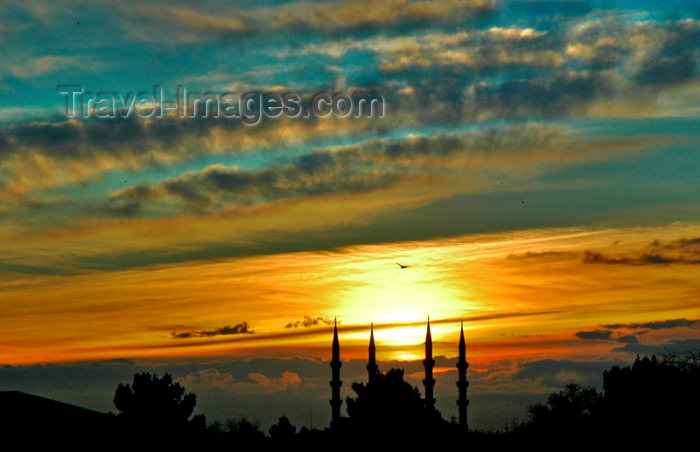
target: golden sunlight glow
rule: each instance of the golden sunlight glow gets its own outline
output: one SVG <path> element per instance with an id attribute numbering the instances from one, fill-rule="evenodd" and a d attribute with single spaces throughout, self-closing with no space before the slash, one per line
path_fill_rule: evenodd
<path id="1" fill-rule="evenodd" d="M 574 333 L 608 324 L 700 316 L 697 296 L 700 291 L 698 269 L 695 265 L 616 265 L 583 263 L 585 250 L 617 255 L 634 253 L 656 240 L 667 241 L 699 235 L 697 224 L 677 224 L 669 227 L 596 230 L 562 229 L 466 236 L 448 240 L 357 246 L 330 252 L 307 252 L 229 259 L 218 262 L 170 265 L 117 272 L 94 272 L 89 274 L 36 276 L 31 279 L 0 275 L 2 314 L 13 322 L 3 322 L 4 337 L 0 349 L 0 363 L 18 363 L 140 356 L 232 355 L 254 349 L 256 355 L 273 354 L 284 348 L 286 354 L 328 358 L 332 318 L 338 317 L 344 359 L 365 356 L 370 322 L 374 322 L 379 359 L 414 359 L 422 357 L 426 318 L 430 314 L 435 355 L 455 356 L 461 318 L 464 322 L 470 356 L 507 358 L 535 352 L 540 356 L 556 356 L 571 353 L 598 355 L 605 344 L 592 343 L 584 349 Z M 234 326 L 247 327 L 236 335 Z"/>

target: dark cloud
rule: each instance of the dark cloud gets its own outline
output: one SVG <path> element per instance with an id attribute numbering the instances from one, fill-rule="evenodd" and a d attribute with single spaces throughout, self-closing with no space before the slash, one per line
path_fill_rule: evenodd
<path id="1" fill-rule="evenodd" d="M 106 200 L 101 206 L 97 207 L 89 206 L 87 210 L 91 214 L 100 216 L 131 217 L 139 216 L 142 212 L 142 204 L 146 201 L 156 199 L 154 194 L 147 185 L 137 185 L 123 190 L 119 196 L 111 197 Z"/>
<path id="2" fill-rule="evenodd" d="M 584 254 L 583 262 L 589 264 L 606 264 L 639 265 L 678 264 L 700 264 L 700 238 L 682 238 L 677 240 L 664 243 L 657 240 L 652 243 L 648 250 L 632 255 L 627 255 L 613 256 L 587 250 Z"/>
<path id="3" fill-rule="evenodd" d="M 644 86 L 662 86 L 679 84 L 697 77 L 698 73 L 698 62 L 700 42 L 700 27 L 694 20 L 682 20 L 677 22 L 670 21 L 665 24 L 666 32 L 665 39 L 643 60 L 635 77 L 637 82 Z"/>
<path id="4" fill-rule="evenodd" d="M 603 371 L 620 362 L 612 360 L 586 361 L 563 360 L 545 359 L 531 361 L 518 364 L 516 372 L 512 375 L 514 380 L 525 379 L 538 381 L 542 384 L 549 387 L 561 387 L 568 383 L 573 381 L 589 385 L 600 384 Z"/>
<path id="5" fill-rule="evenodd" d="M 149 207 L 158 212 L 157 202 L 172 199 L 180 202 L 181 209 L 187 211 L 210 211 L 226 206 L 246 206 L 283 200 L 293 200 L 313 198 L 336 194 L 352 194 L 369 192 L 394 186 L 409 176 L 401 171 L 373 169 L 370 162 L 351 163 L 344 155 L 333 155 L 329 153 L 301 158 L 293 163 L 268 169 L 244 171 L 220 165 L 214 165 L 202 171 L 187 173 L 176 179 L 168 180 L 156 185 L 146 184 L 129 188 L 109 197 L 100 204 L 89 208 L 92 212 L 109 216 L 132 216 L 136 214 L 150 214 L 146 211 Z M 173 215 L 181 213 L 178 209 L 169 213 Z"/>
<path id="6" fill-rule="evenodd" d="M 555 251 L 533 252 L 529 251 L 525 253 L 519 254 L 512 253 L 508 255 L 507 259 L 511 260 L 528 259 L 542 259 L 553 258 L 551 259 L 566 258 L 578 255 L 578 253 L 563 251 Z"/>
<path id="7" fill-rule="evenodd" d="M 492 11 L 496 5 L 495 0 L 434 0 L 429 2 L 410 0 L 385 0 L 380 4 L 372 0 L 343 0 L 318 2 L 298 1 L 274 6 L 251 9 L 236 8 L 224 2 L 207 2 L 205 10 L 189 4 L 143 5 L 130 11 L 142 19 L 139 24 L 149 24 L 156 21 L 164 26 L 158 29 L 161 39 L 192 41 L 209 37 L 234 37 L 274 31 L 291 30 L 308 32 L 336 33 L 344 31 L 362 32 L 380 29 L 386 31 L 396 27 L 411 27 L 435 24 L 453 24 L 477 18 Z M 127 29 L 133 29 L 130 24 Z"/>
<path id="8" fill-rule="evenodd" d="M 172 337 L 176 339 L 184 339 L 198 337 L 207 337 L 231 335 L 249 334 L 253 334 L 254 332 L 249 326 L 247 322 L 243 322 L 232 326 L 226 326 L 213 330 L 204 330 L 178 333 L 174 331 L 172 333 Z"/>
<path id="9" fill-rule="evenodd" d="M 632 334 L 633 335 L 624 335 L 617 338 L 616 339 L 617 342 L 628 344 L 638 344 L 639 342 L 637 336 Z"/>
<path id="10" fill-rule="evenodd" d="M 595 103 L 614 100 L 621 105 L 634 105 L 644 98 L 644 104 L 654 108 L 659 91 L 665 88 L 698 79 L 698 57 L 700 53 L 700 26 L 695 19 L 660 22 L 632 23 L 612 16 L 604 19 L 595 19 L 552 26 L 545 21 L 539 23 L 543 29 L 503 28 L 499 30 L 511 32 L 509 40 L 496 33 L 489 34 L 478 30 L 461 37 L 457 34 L 449 35 L 450 39 L 436 36 L 433 43 L 419 37 L 413 46 L 378 47 L 374 49 L 383 63 L 382 69 L 387 79 L 401 81 L 412 90 L 410 99 L 401 91 L 389 94 L 393 108 L 420 111 L 423 121 L 448 123 L 489 119 L 549 119 L 585 115 Z"/>
<path id="11" fill-rule="evenodd" d="M 585 159 L 594 149 L 599 156 L 604 152 L 613 154 L 656 142 L 655 138 L 645 137 L 620 138 L 614 137 L 591 137 L 579 136 L 571 130 L 544 126 L 516 125 L 459 133 L 445 133 L 436 135 L 408 137 L 392 141 L 378 138 L 339 148 L 320 149 L 290 160 L 278 160 L 279 165 L 259 170 L 240 170 L 235 167 L 215 165 L 155 184 L 144 184 L 119 191 L 90 208 L 91 214 L 111 216 L 157 215 L 166 216 L 189 212 L 207 213 L 234 206 L 242 207 L 286 200 L 308 199 L 336 195 L 368 193 L 395 187 L 403 183 L 428 183 L 437 179 L 449 177 L 448 167 L 502 166 L 507 161 L 512 165 L 519 161 L 537 164 Z"/>
<path id="12" fill-rule="evenodd" d="M 182 341 L 166 344 L 150 344 L 144 343 L 131 346 L 125 346 L 125 349 L 140 350 L 171 348 L 185 348 L 216 344 L 221 345 L 225 343 L 235 343 L 242 344 L 246 342 L 270 340 L 285 340 L 329 334 L 333 330 L 329 328 L 310 328 L 308 329 L 287 329 L 281 332 L 276 332 L 249 334 L 236 334 L 232 337 L 217 339 L 210 339 L 194 341 Z M 498 319 L 527 317 L 551 314 L 559 311 L 529 311 L 531 312 L 498 313 L 467 317 L 453 318 L 431 319 L 431 324 L 449 324 L 456 325 L 460 322 L 469 323 Z M 422 320 L 418 322 L 405 322 L 374 324 L 374 330 L 389 329 L 399 327 L 426 326 Z M 370 328 L 370 324 L 362 324 L 342 325 L 338 324 L 338 329 L 342 332 L 367 332 Z M 193 337 L 202 337 L 207 335 L 192 331 L 189 335 L 179 337 L 183 339 Z M 173 337 L 177 337 L 178 333 L 174 332 Z"/>
<path id="13" fill-rule="evenodd" d="M 83 121 L 49 120 L 13 125 L 0 131 L 0 139 L 8 144 L 0 155 L 0 161 L 19 151 L 30 150 L 55 159 L 85 159 L 92 156 L 104 154 L 123 158 L 144 155 L 160 145 L 169 147 L 175 152 L 181 139 L 188 136 L 201 136 L 213 129 L 221 129 L 225 126 L 232 127 L 242 126 L 235 122 L 227 124 L 211 119 L 184 120 L 174 117 L 164 117 L 157 120 L 146 120 L 131 118 L 122 118 L 118 120 L 87 120 Z"/>
<path id="14" fill-rule="evenodd" d="M 583 331 L 575 333 L 575 336 L 581 339 L 607 340 L 611 337 L 612 333 L 611 331 L 601 330 L 597 330 L 593 331 Z"/>
<path id="15" fill-rule="evenodd" d="M 587 250 L 584 253 L 583 263 L 590 264 L 613 264 L 636 265 L 670 264 L 673 263 L 700 263 L 700 261 L 690 261 L 688 262 L 679 258 L 673 258 L 655 254 L 644 254 L 634 257 L 613 257 L 600 253 L 592 252 Z"/>
<path id="16" fill-rule="evenodd" d="M 21 273 L 31 275 L 50 275 L 61 274 L 66 271 L 59 268 L 22 264 L 18 263 L 6 262 L 0 259 L 0 272 L 15 273 Z"/>
<path id="17" fill-rule="evenodd" d="M 675 250 L 680 251 L 687 250 L 692 252 L 696 247 L 700 248 L 700 236 L 695 238 L 683 238 L 665 243 L 658 240 L 653 241 L 651 244 L 651 248 L 658 248 L 668 250 Z"/>
<path id="18" fill-rule="evenodd" d="M 608 74 L 599 72 L 573 72 L 569 71 L 558 74 L 550 81 L 532 79 L 528 80 L 512 80 L 504 82 L 497 86 L 482 84 L 477 85 L 467 94 L 465 110 L 467 118 L 490 117 L 496 119 L 520 119 L 536 117 L 551 118 L 567 116 L 597 99 L 614 94 L 613 84 Z"/>
<path id="19" fill-rule="evenodd" d="M 615 348 L 611 351 L 618 352 L 652 355 L 652 354 L 663 355 L 678 353 L 683 353 L 692 351 L 696 351 L 700 349 L 700 339 L 687 339 L 679 340 L 672 340 L 668 342 L 659 344 L 643 344 L 637 341 L 627 341 L 624 346 Z"/>
<path id="20" fill-rule="evenodd" d="M 575 22 L 566 27 L 548 29 L 501 27 L 433 34 L 439 50 L 452 45 L 457 53 L 466 51 L 465 62 L 444 67 L 430 43 L 421 43 L 415 59 L 398 51 L 397 58 L 410 61 L 403 70 L 381 71 L 358 85 L 372 88 L 386 97 L 391 107 L 391 125 L 473 122 L 488 119 L 555 119 L 584 113 L 591 104 L 600 100 L 616 99 L 624 105 L 626 96 L 636 98 L 644 93 L 639 88 L 672 85 L 697 78 L 698 38 L 700 27 L 695 20 L 655 22 L 637 26 L 613 18 L 576 27 Z M 289 139 L 323 134 L 319 121 L 297 121 L 292 134 L 286 121 L 265 121 L 256 128 L 243 127 L 239 122 L 215 120 L 189 120 L 168 117 L 155 120 L 119 120 L 65 121 L 57 118 L 41 121 L 15 124 L 0 130 L 0 163 L 5 163 L 13 156 L 21 156 L 26 162 L 11 171 L 22 172 L 38 156 L 83 167 L 45 177 L 38 173 L 35 182 L 56 179 L 55 184 L 65 183 L 65 174 L 83 174 L 82 182 L 95 180 L 98 174 L 110 170 L 135 170 L 189 160 L 199 156 L 224 154 L 233 155 L 271 146 Z M 201 10 L 176 5 L 172 14 L 163 13 L 168 7 L 151 7 L 151 12 L 170 20 L 183 21 L 196 29 L 230 30 L 236 16 L 228 11 L 203 16 Z M 401 22 L 413 14 L 454 19 L 451 10 L 492 9 L 493 2 L 431 2 L 430 6 L 403 0 L 396 0 L 406 7 L 386 14 Z M 172 181 L 166 190 L 187 204 L 191 211 L 208 211 L 216 208 L 216 201 L 185 183 Z M 96 207 L 107 215 L 128 217 L 143 214 L 139 200 L 126 196 Z M 350 1 L 337 5 L 324 3 L 308 15 L 336 19 L 338 24 L 345 23 L 341 16 L 354 20 L 348 6 L 361 7 L 362 2 Z M 360 127 L 371 133 L 388 126 L 378 121 L 370 121 Z M 637 60 L 645 56 L 634 74 L 629 75 L 630 58 Z M 351 34 L 349 48 L 365 45 L 364 40 Z M 306 86 L 304 91 L 315 92 L 319 88 L 333 86 L 329 80 L 312 87 Z M 380 56 L 393 52 L 381 47 L 371 50 Z M 663 262 L 664 255 L 649 255 L 646 260 Z M 41 172 L 52 172 L 57 165 L 42 165 Z M 539 70 L 539 63 L 552 60 L 547 70 Z M 444 141 L 444 151 L 450 153 L 451 143 Z M 424 62 L 426 56 L 434 55 L 435 62 Z M 570 47 L 584 56 L 569 55 Z M 293 26 L 295 20 L 288 18 L 285 26 Z M 390 159 L 394 150 L 388 148 L 386 155 Z M 437 14 L 426 12 L 434 8 Z"/>
<path id="21" fill-rule="evenodd" d="M 700 264 L 700 238 L 682 238 L 677 240 L 666 242 L 656 240 L 651 243 L 648 250 L 635 255 L 613 256 L 603 254 L 598 252 L 586 251 L 582 262 L 594 264 L 598 263 L 607 264 L 640 265 L 671 264 L 677 263 L 686 264 Z"/>
<path id="22" fill-rule="evenodd" d="M 287 323 L 284 328 L 298 328 L 300 327 L 305 328 L 309 328 L 314 326 L 323 325 L 329 325 L 333 324 L 333 320 L 323 317 L 319 316 L 315 317 L 309 316 L 304 316 L 305 319 Z"/>
<path id="23" fill-rule="evenodd" d="M 698 56 L 700 53 L 697 49 L 691 49 L 675 55 L 660 54 L 649 59 L 644 62 L 640 71 L 636 76 L 636 80 L 643 85 L 671 85 L 683 82 L 693 78 L 698 74 Z"/>
<path id="24" fill-rule="evenodd" d="M 680 318 L 678 319 L 672 319 L 660 321 L 656 321 L 641 323 L 615 324 L 602 325 L 603 328 L 612 329 L 646 329 L 653 330 L 670 329 L 682 327 L 693 328 L 700 324 L 700 319 L 690 319 Z"/>

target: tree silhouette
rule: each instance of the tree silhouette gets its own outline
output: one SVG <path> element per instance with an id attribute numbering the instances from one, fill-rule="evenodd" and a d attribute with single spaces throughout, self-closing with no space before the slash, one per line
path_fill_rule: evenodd
<path id="1" fill-rule="evenodd" d="M 593 428 L 598 424 L 602 407 L 602 396 L 595 388 L 582 386 L 577 384 L 570 384 L 563 390 L 549 395 L 546 404 L 540 403 L 533 405 L 529 408 L 530 426 L 538 430 L 547 430 L 558 434 L 567 433 L 576 430 L 585 430 Z"/>
<path id="2" fill-rule="evenodd" d="M 560 391 L 550 394 L 545 403 L 538 403 L 529 407 L 529 421 L 516 423 L 504 432 L 464 431 L 456 422 L 446 423 L 434 408 L 426 406 L 418 389 L 404 380 L 403 370 L 394 369 L 378 374 L 368 383 L 352 383 L 356 397 L 347 397 L 347 417 L 340 418 L 329 428 L 322 430 L 303 427 L 298 431 L 284 415 L 270 428 L 268 438 L 257 423 L 243 418 L 222 423 L 216 422 L 207 427 L 203 415 L 192 416 L 197 397 L 167 375 L 137 373 L 131 384 L 119 384 L 113 397 L 119 415 L 103 415 L 38 397 L 21 397 L 21 403 L 13 402 L 21 393 L 0 391 L 0 401 L 6 404 L 0 414 L 0 429 L 4 435 L 25 440 L 40 431 L 48 447 L 61 443 L 94 445 L 107 439 L 108 450 L 174 450 L 214 448 L 223 449 L 266 449 L 273 445 L 278 448 L 298 445 L 313 450 L 333 444 L 342 448 L 401 449 L 432 448 L 467 445 L 475 450 L 533 447 L 540 449 L 552 446 L 575 449 L 620 447 L 647 450 L 654 442 L 663 441 L 666 448 L 677 439 L 687 441 L 700 423 L 700 353 L 638 358 L 630 366 L 615 366 L 603 373 L 603 394 L 594 388 L 571 383 Z M 41 430 L 27 420 L 37 413 L 42 415 Z"/>
<path id="3" fill-rule="evenodd" d="M 522 444 L 523 440 L 535 443 L 544 439 L 551 441 L 569 441 L 575 437 L 577 447 L 598 445 L 604 440 L 609 448 L 613 445 L 629 448 L 639 447 L 644 450 L 661 440 L 668 449 L 670 439 L 683 438 L 695 431 L 700 420 L 699 408 L 700 404 L 700 355 L 696 352 L 685 356 L 669 355 L 659 359 L 655 356 L 638 358 L 631 366 L 614 366 L 603 373 L 603 393 L 578 385 L 569 385 L 564 390 L 550 395 L 546 403 L 533 405 L 529 410 L 530 420 L 509 433 L 514 444 Z"/>
<path id="4" fill-rule="evenodd" d="M 651 429 L 658 432 L 693 431 L 698 421 L 697 408 L 700 404 L 700 360 L 697 353 L 690 353 L 685 357 L 670 355 L 657 360 L 656 356 L 640 358 L 638 356 L 632 366 L 614 367 L 603 373 L 607 422 L 616 424 L 616 428 L 629 432 Z"/>
<path id="5" fill-rule="evenodd" d="M 260 429 L 260 425 L 254 421 L 249 421 L 247 418 L 243 417 L 239 419 L 230 419 L 224 424 L 217 422 L 211 425 L 210 429 L 223 445 L 237 449 L 252 448 L 260 446 L 265 443 L 266 439 L 264 432 Z"/>
<path id="6" fill-rule="evenodd" d="M 175 441 L 185 435 L 189 435 L 195 430 L 205 430 L 205 420 L 203 415 L 199 415 L 190 420 L 196 403 L 196 396 L 192 393 L 185 393 L 185 388 L 173 381 L 171 376 L 167 372 L 161 377 L 155 374 L 145 373 L 136 373 L 131 384 L 119 384 L 115 392 L 114 399 L 115 406 L 119 412 L 118 418 L 128 433 L 143 439 L 150 438 L 162 442 Z"/>
<path id="7" fill-rule="evenodd" d="M 394 442 L 401 438 L 408 441 L 426 436 L 427 432 L 433 432 L 442 421 L 439 413 L 431 407 L 426 407 L 419 391 L 403 379 L 403 370 L 397 369 L 392 369 L 385 373 L 378 373 L 371 383 L 353 383 L 352 389 L 357 394 L 356 398 L 347 397 L 347 411 L 351 421 L 353 431 L 373 436 L 382 435 L 388 438 L 392 438 Z"/>
<path id="8" fill-rule="evenodd" d="M 279 418 L 278 423 L 271 426 L 269 430 L 269 435 L 273 441 L 287 441 L 291 440 L 294 436 L 296 432 L 296 428 L 289 420 L 285 415 Z"/>

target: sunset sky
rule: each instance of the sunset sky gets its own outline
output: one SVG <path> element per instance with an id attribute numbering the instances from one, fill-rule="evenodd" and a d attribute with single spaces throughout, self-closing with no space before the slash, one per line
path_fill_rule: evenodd
<path id="1" fill-rule="evenodd" d="M 330 343 L 333 318 L 339 324 L 344 395 L 351 395 L 350 382 L 363 379 L 370 322 L 374 322 L 380 368 L 403 367 L 410 382 L 420 387 L 425 320 L 430 316 L 435 345 L 438 407 L 446 418 L 456 415 L 455 361 L 460 321 L 464 321 L 469 371 L 472 427 L 494 429 L 525 414 L 527 405 L 572 381 L 600 386 L 602 370 L 642 354 L 700 349 L 700 4 L 690 1 L 383 0 L 300 1 L 108 2 L 72 0 L 64 3 L 8 1 L 0 7 L 0 390 L 19 389 L 107 412 L 115 386 L 142 370 L 171 373 L 198 396 L 198 410 L 214 420 L 247 414 L 267 426 L 284 413 L 299 425 L 325 426 L 330 418 Z M 67 119 L 58 85 L 82 85 L 87 91 L 140 92 L 160 86 L 172 94 L 178 85 L 205 92 L 380 93 L 386 101 L 384 118 L 278 118 L 253 127 L 225 119 Z"/>

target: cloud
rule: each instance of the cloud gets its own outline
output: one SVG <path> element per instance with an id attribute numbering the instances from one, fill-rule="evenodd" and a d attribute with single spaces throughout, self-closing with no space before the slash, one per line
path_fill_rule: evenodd
<path id="1" fill-rule="evenodd" d="M 639 343 L 638 339 L 636 335 L 630 334 L 632 335 L 624 335 L 617 338 L 616 339 L 617 342 L 628 344 L 637 344 Z"/>
<path id="2" fill-rule="evenodd" d="M 202 39 L 207 35 L 233 36 L 273 30 L 314 30 L 324 32 L 336 32 L 344 30 L 375 29 L 406 24 L 456 23 L 492 11 L 495 6 L 494 0 L 435 0 L 431 1 L 399 0 L 386 0 L 380 3 L 370 0 L 343 0 L 336 2 L 319 2 L 299 1 L 272 7 L 252 9 L 229 8 L 220 3 L 208 3 L 206 12 L 184 4 L 152 5 L 139 6 L 134 11 L 147 22 L 153 20 L 170 25 L 161 29 L 171 31 L 170 35 L 178 37 L 184 41 L 194 41 Z"/>
<path id="3" fill-rule="evenodd" d="M 582 136 L 571 129 L 533 124 L 490 128 L 462 133 L 448 133 L 426 136 L 411 136 L 397 140 L 371 139 L 352 145 L 317 149 L 277 166 L 256 170 L 241 170 L 234 166 L 214 165 L 153 184 L 146 183 L 116 191 L 101 201 L 88 207 L 89 214 L 99 217 L 170 216 L 184 214 L 205 214 L 266 204 L 386 191 L 409 183 L 426 186 L 451 179 L 455 170 L 468 171 L 491 168 L 522 173 L 527 168 L 536 173 L 539 166 L 564 165 L 572 162 L 606 160 L 642 147 L 663 143 L 665 139 L 644 136 L 624 138 Z M 452 190 L 460 190 L 456 184 Z"/>
<path id="4" fill-rule="evenodd" d="M 613 95 L 615 88 L 615 76 L 610 73 L 591 71 L 567 71 L 557 74 L 552 80 L 512 80 L 504 82 L 497 86 L 480 83 L 471 87 L 465 98 L 465 115 L 470 118 L 487 119 L 513 119 L 535 117 L 552 118 L 566 116 L 580 113 L 582 108 L 600 97 Z"/>
<path id="5" fill-rule="evenodd" d="M 213 330 L 206 330 L 178 333 L 174 331 L 172 333 L 172 337 L 176 339 L 185 339 L 199 337 L 209 337 L 227 335 L 251 334 L 255 333 L 249 326 L 247 322 L 243 322 L 232 326 L 226 326 Z"/>
<path id="6" fill-rule="evenodd" d="M 540 41 L 546 38 L 547 32 L 513 26 L 508 28 L 494 27 L 485 30 L 459 31 L 452 33 L 428 33 L 415 36 L 400 36 L 394 37 L 378 36 L 360 40 L 350 38 L 307 45 L 303 50 L 304 54 L 321 55 L 333 58 L 345 57 L 349 52 L 368 51 L 375 53 L 380 60 L 379 69 L 388 74 L 406 71 L 445 67 L 457 67 L 484 72 L 520 67 L 555 68 L 565 64 L 565 59 L 558 51 L 550 49 Z"/>
<path id="7" fill-rule="evenodd" d="M 654 254 L 646 254 L 636 257 L 612 257 L 589 251 L 585 251 L 584 254 L 583 263 L 590 264 L 599 264 L 597 263 L 607 264 L 644 265 L 651 264 L 667 264 L 681 262 L 679 260 Z"/>
<path id="8" fill-rule="evenodd" d="M 0 198 L 20 200 L 33 190 L 76 184 L 90 185 L 101 180 L 107 172 L 136 173 L 194 160 L 206 156 L 233 156 L 296 145 L 309 140 L 354 133 L 360 130 L 373 130 L 380 125 L 377 121 L 361 121 L 332 119 L 324 120 L 313 119 L 297 120 L 281 119 L 264 122 L 256 127 L 247 127 L 240 122 L 212 119 L 184 119 L 172 116 L 149 120 L 130 119 L 81 121 L 77 120 L 47 120 L 13 124 L 0 130 L 0 184 L 5 188 Z"/>
<path id="9" fill-rule="evenodd" d="M 96 63 L 80 57 L 75 57 L 55 55 L 46 55 L 41 57 L 31 58 L 16 64 L 8 64 L 0 69 L 0 77 L 7 75 L 18 78 L 28 78 L 39 77 L 59 71 L 69 69 L 77 69 L 86 65 L 90 65 L 94 68 Z"/>
<path id="10" fill-rule="evenodd" d="M 292 322 L 288 322 L 285 326 L 285 328 L 300 328 L 298 327 L 309 328 L 314 326 L 323 325 L 330 325 L 334 323 L 331 319 L 319 316 L 315 317 L 308 316 L 304 316 L 304 320 L 299 320 Z"/>
<path id="11" fill-rule="evenodd" d="M 610 338 L 612 334 L 612 331 L 600 330 L 593 331 L 583 331 L 575 333 L 575 336 L 584 339 L 606 340 Z"/>
<path id="12" fill-rule="evenodd" d="M 672 329 L 682 327 L 693 328 L 700 324 L 700 319 L 692 319 L 680 318 L 678 319 L 672 319 L 660 321 L 656 321 L 641 323 L 613 324 L 602 325 L 603 328 L 612 329 L 648 329 L 653 330 Z"/>
<path id="13" fill-rule="evenodd" d="M 522 25 L 502 25 L 470 30 L 450 29 L 417 34 L 350 35 L 344 39 L 307 43 L 303 57 L 347 58 L 347 53 L 362 50 L 375 53 L 360 84 L 383 94 L 391 107 L 391 117 L 380 125 L 377 121 L 271 121 L 253 129 L 219 121 L 184 121 L 174 118 L 146 121 L 42 121 L 14 125 L 0 130 L 0 183 L 5 189 L 0 196 L 21 203 L 33 189 L 96 181 L 109 171 L 137 171 L 190 161 L 198 156 L 239 155 L 254 150 L 271 149 L 329 136 L 345 130 L 348 134 L 361 130 L 372 133 L 386 126 L 469 122 L 496 119 L 550 119 L 584 115 L 655 114 L 658 110 L 659 89 L 692 82 L 698 78 L 690 73 L 680 78 L 668 68 L 659 69 L 653 78 L 650 64 L 663 55 L 677 66 L 689 65 L 700 26 L 698 20 L 629 23 L 617 17 L 602 21 L 589 20 L 574 21 L 561 28 L 539 29 Z M 206 22 L 210 19 L 226 21 L 227 14 L 198 12 L 181 4 L 169 5 L 147 5 L 146 10 L 164 16 L 158 20 L 190 23 L 194 28 L 223 30 L 237 26 Z M 452 21 L 455 9 L 490 8 L 493 2 L 440 1 L 427 3 L 396 0 L 411 7 L 398 8 L 390 14 L 376 14 L 380 21 L 395 13 L 397 21 L 410 20 L 412 8 L 436 19 L 430 11 L 441 11 Z M 336 3 L 314 3 L 304 10 L 306 15 L 333 22 L 333 17 L 353 16 L 362 23 L 370 23 L 362 15 L 373 14 L 361 0 Z M 57 55 L 35 57 L 37 69 L 72 63 L 71 56 Z M 618 57 L 610 65 L 602 65 L 599 55 L 609 55 L 612 50 Z M 323 80 L 304 87 L 309 93 L 333 82 Z M 302 23 L 288 14 L 295 5 L 282 5 L 288 23 Z M 127 217 L 132 211 L 128 205 L 113 208 Z M 266 66 L 286 67 L 282 60 Z M 279 83 L 258 83 L 258 87 L 275 86 Z M 181 74 L 186 79 L 202 75 Z M 337 62 L 323 61 L 324 68 Z M 688 96 L 675 96 L 681 103 Z M 231 14 L 232 20 L 246 16 Z M 257 74 L 254 67 L 245 73 Z M 296 53 L 287 58 L 301 58 Z"/>
<path id="14" fill-rule="evenodd" d="M 179 378 L 178 381 L 182 383 L 186 388 L 195 387 L 224 388 L 231 387 L 236 380 L 233 375 L 215 368 L 205 368 L 207 369 L 200 370 L 195 374 Z"/>
<path id="15" fill-rule="evenodd" d="M 665 243 L 658 240 L 656 240 L 651 243 L 651 247 L 656 248 L 660 248 L 670 250 L 676 250 L 681 251 L 685 250 L 692 251 L 697 249 L 700 245 L 700 237 L 696 237 L 694 238 L 683 238 Z"/>
<path id="16" fill-rule="evenodd" d="M 249 394 L 261 395 L 264 394 L 273 394 L 293 389 L 299 388 L 302 384 L 302 378 L 295 372 L 286 370 L 278 377 L 269 377 L 259 372 L 254 372 L 249 374 L 246 379 L 238 379 L 229 373 L 214 367 L 200 370 L 194 374 L 187 375 L 178 379 L 186 388 L 204 392 L 214 389 L 218 389 L 225 393 L 238 395 Z"/>
<path id="17" fill-rule="evenodd" d="M 280 378 L 271 378 L 259 373 L 254 373 L 249 375 L 249 378 L 255 382 L 260 387 L 264 388 L 263 392 L 276 392 L 286 390 L 291 387 L 298 387 L 302 382 L 301 378 L 295 372 L 285 371 Z"/>
<path id="18" fill-rule="evenodd" d="M 689 19 L 674 21 L 632 21 L 615 16 L 604 20 L 584 19 L 542 29 L 515 26 L 471 31 L 457 30 L 451 33 L 429 33 L 416 36 L 382 37 L 333 41 L 309 45 L 307 51 L 336 58 L 361 49 L 373 52 L 385 77 L 401 87 L 389 97 L 392 105 L 407 111 L 420 108 L 424 119 L 440 122 L 480 121 L 498 119 L 551 119 L 564 117 L 607 116 L 637 117 L 675 115 L 692 105 L 691 97 L 685 102 L 670 89 L 686 87 L 690 93 L 698 79 L 698 33 L 700 21 Z"/>
<path id="19" fill-rule="evenodd" d="M 574 252 L 568 251 L 547 251 L 537 252 L 530 251 L 520 254 L 510 253 L 506 259 L 513 260 L 526 260 L 530 259 L 535 260 L 543 260 L 550 259 L 554 260 L 564 258 L 570 258 L 578 255 L 579 254 Z"/>
<path id="20" fill-rule="evenodd" d="M 294 163 L 279 167 L 255 171 L 242 171 L 234 167 L 214 165 L 203 170 L 187 173 L 178 178 L 167 180 L 156 185 L 144 184 L 122 190 L 104 200 L 102 204 L 88 209 L 94 214 L 100 215 L 129 217 L 142 214 L 148 216 L 160 210 L 159 203 L 164 207 L 173 206 L 172 201 L 178 201 L 180 207 L 165 216 L 177 215 L 186 212 L 209 212 L 216 210 L 220 212 L 227 207 L 243 207 L 286 200 L 293 201 L 342 194 L 356 194 L 390 188 L 407 177 L 400 171 L 384 170 L 368 168 L 366 164 L 354 164 L 326 153 L 320 153 L 299 159 Z"/>
<path id="21" fill-rule="evenodd" d="M 512 377 L 515 380 L 535 380 L 546 386 L 559 388 L 570 382 L 576 382 L 584 384 L 600 384 L 603 371 L 620 362 L 613 360 L 585 361 L 545 359 L 524 362 L 519 363 Z"/>
<path id="22" fill-rule="evenodd" d="M 234 343 L 240 344 L 270 340 L 274 340 L 291 343 L 295 340 L 301 338 L 310 338 L 321 335 L 326 335 L 332 330 L 328 328 L 290 329 L 286 328 L 279 332 L 267 332 L 252 334 L 236 334 L 231 337 L 216 339 L 212 338 L 194 341 L 177 341 L 166 344 L 162 343 L 143 343 L 131 346 L 123 346 L 121 350 L 140 350 L 157 349 L 161 350 L 177 348 L 187 348 Z M 468 316 L 451 318 L 431 319 L 431 324 L 451 324 L 489 321 L 498 319 L 523 318 L 552 314 L 558 311 L 533 311 L 529 312 L 520 312 L 496 313 L 474 316 Z M 422 320 L 415 322 L 403 322 L 374 324 L 375 331 L 400 327 L 422 326 L 426 325 Z M 348 333 L 369 331 L 370 325 L 362 324 L 338 325 L 339 332 Z M 174 338 L 185 339 L 199 336 L 197 331 L 188 335 L 177 337 L 177 333 L 171 334 Z"/>
<path id="23" fill-rule="evenodd" d="M 694 78 L 698 75 L 698 57 L 700 53 L 698 49 L 698 42 L 700 42 L 700 21 L 689 19 L 672 22 L 667 22 L 666 35 L 656 47 L 648 51 L 644 58 L 640 61 L 635 80 L 643 86 L 656 86 L 675 85 Z"/>
<path id="24" fill-rule="evenodd" d="M 625 342 L 625 346 L 613 348 L 612 351 L 617 352 L 641 354 L 652 355 L 652 354 L 661 355 L 672 353 L 681 353 L 700 350 L 700 339 L 674 339 L 667 342 L 658 344 L 643 344 L 637 341 L 630 340 Z"/>
<path id="25" fill-rule="evenodd" d="M 700 264 L 700 238 L 682 238 L 675 241 L 664 243 L 657 240 L 650 245 L 649 250 L 632 255 L 613 256 L 587 250 L 584 252 L 583 263 L 592 264 L 646 265 L 673 264 Z"/>

